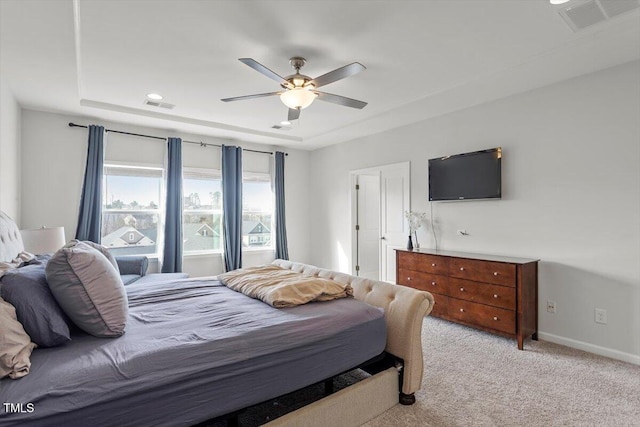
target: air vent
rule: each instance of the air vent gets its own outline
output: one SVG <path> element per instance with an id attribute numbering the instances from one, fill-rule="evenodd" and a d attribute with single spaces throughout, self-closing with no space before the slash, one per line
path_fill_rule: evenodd
<path id="1" fill-rule="evenodd" d="M 574 1 L 569 6 L 558 10 L 561 16 L 574 32 L 576 32 L 588 27 L 598 24 L 612 18 L 631 11 L 640 7 L 640 0 L 588 0 L 578 4 Z"/>
<path id="2" fill-rule="evenodd" d="M 175 105 L 167 103 L 145 99 L 144 104 L 149 106 L 167 109 L 172 109 L 176 106 Z"/>
<path id="3" fill-rule="evenodd" d="M 271 127 L 272 129 L 283 130 L 287 131 L 291 130 L 291 128 L 290 126 L 274 125 Z"/>

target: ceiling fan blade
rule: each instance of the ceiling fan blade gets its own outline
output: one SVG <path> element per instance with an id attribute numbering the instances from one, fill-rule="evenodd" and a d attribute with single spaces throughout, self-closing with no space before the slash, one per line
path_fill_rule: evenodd
<path id="1" fill-rule="evenodd" d="M 242 100 L 272 96 L 281 94 L 281 92 L 272 92 L 268 93 L 265 93 L 250 95 L 236 97 L 228 98 L 221 99 L 221 101 L 226 102 Z"/>
<path id="2" fill-rule="evenodd" d="M 312 85 L 316 88 L 323 86 L 356 74 L 366 69 L 363 65 L 357 62 L 355 62 L 342 67 L 329 72 L 314 79 L 308 82 L 305 86 Z"/>
<path id="3" fill-rule="evenodd" d="M 329 102 L 349 107 L 360 109 L 364 108 L 368 104 L 365 102 L 345 97 L 324 92 L 314 91 L 318 95 L 318 99 L 327 102 Z"/>
<path id="4" fill-rule="evenodd" d="M 251 58 L 239 58 L 239 60 L 253 69 L 268 77 L 282 85 L 286 87 L 291 87 L 291 84 L 281 76 Z"/>
<path id="5" fill-rule="evenodd" d="M 292 109 L 294 108 L 289 108 L 288 113 L 288 121 L 290 122 L 299 118 L 300 114 L 300 109 L 298 108 Z"/>

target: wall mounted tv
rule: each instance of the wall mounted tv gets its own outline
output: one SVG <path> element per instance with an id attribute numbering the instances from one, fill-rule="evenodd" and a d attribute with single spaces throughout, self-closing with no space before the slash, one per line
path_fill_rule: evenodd
<path id="1" fill-rule="evenodd" d="M 500 147 L 485 150 L 429 159 L 429 201 L 438 201 L 480 199 L 501 199 L 501 165 L 502 151 Z"/>

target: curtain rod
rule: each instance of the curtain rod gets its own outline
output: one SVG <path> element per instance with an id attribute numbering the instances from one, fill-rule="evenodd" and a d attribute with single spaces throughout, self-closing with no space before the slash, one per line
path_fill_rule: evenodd
<path id="1" fill-rule="evenodd" d="M 128 132 L 109 129 L 105 129 L 106 132 L 110 132 L 127 135 L 142 137 L 160 140 L 166 141 L 168 139 L 166 138 L 149 135 Z M 200 141 L 194 141 L 182 140 L 186 143 L 197 144 L 203 147 L 211 146 L 218 147 L 222 148 L 222 145 L 209 143 L 205 143 Z M 247 151 L 252 152 L 272 155 L 275 153 L 268 151 L 264 151 L 248 149 L 243 149 L 243 151 Z M 70 127 L 89 128 L 85 125 L 79 125 L 71 122 L 67 124 Z M 285 156 L 288 156 L 288 153 L 285 153 Z"/>

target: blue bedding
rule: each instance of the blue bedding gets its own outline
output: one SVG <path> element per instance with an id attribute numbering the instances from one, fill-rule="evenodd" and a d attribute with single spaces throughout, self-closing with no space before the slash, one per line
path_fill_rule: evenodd
<path id="1" fill-rule="evenodd" d="M 382 310 L 351 298 L 278 309 L 231 290 L 212 279 L 188 279 L 150 285 L 132 283 L 127 287 L 130 309 L 125 335 L 114 339 L 98 338 L 83 334 L 74 336 L 66 346 L 34 350 L 30 374 L 20 380 L 0 379 L 0 403 L 22 404 L 22 411 L 14 412 L 0 406 L 0 425 L 14 425 L 165 426 L 192 425 L 292 391 L 345 371 L 381 353 L 386 345 L 386 331 Z"/>

